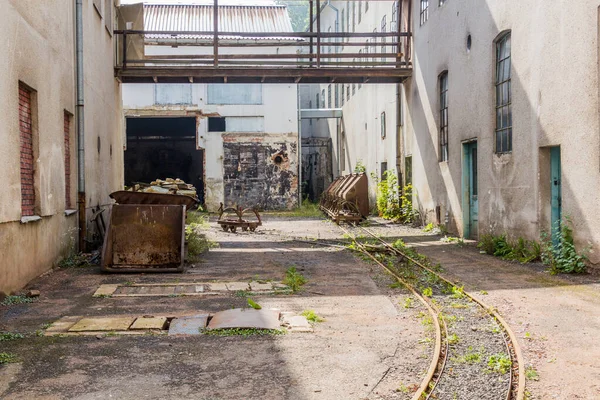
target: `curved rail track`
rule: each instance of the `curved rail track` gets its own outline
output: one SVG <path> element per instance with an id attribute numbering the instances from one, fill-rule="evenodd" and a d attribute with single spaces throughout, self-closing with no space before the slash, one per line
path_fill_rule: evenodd
<path id="1" fill-rule="evenodd" d="M 427 374 L 421 385 L 413 397 L 413 400 L 419 400 L 437 398 L 436 389 L 444 376 L 448 375 L 446 369 L 450 348 L 448 327 L 440 305 L 429 297 L 419 294 L 416 288 L 396 271 L 383 263 L 366 248 L 351 231 L 339 226 L 354 243 L 358 251 L 369 257 L 411 291 L 427 308 L 435 322 L 436 334 L 436 342 L 433 357 Z M 525 391 L 524 365 L 521 351 L 514 334 L 507 324 L 496 311 L 479 300 L 469 293 L 461 289 L 460 293 L 469 301 L 474 303 L 491 318 L 495 321 L 502 330 L 504 343 L 507 353 L 510 357 L 511 367 L 509 371 L 508 386 L 506 390 L 506 400 L 523 400 Z M 455 284 L 433 269 L 384 240 L 365 227 L 358 226 L 352 229 L 359 229 L 381 243 L 386 250 L 426 272 L 436 277 L 450 287 L 456 288 Z"/>

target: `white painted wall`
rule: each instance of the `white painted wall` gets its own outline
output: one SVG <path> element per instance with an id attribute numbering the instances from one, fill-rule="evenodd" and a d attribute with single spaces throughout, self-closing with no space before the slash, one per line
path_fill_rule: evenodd
<path id="1" fill-rule="evenodd" d="M 192 91 L 191 104 L 185 105 L 155 105 L 155 86 L 162 85 L 165 91 L 173 91 L 172 96 L 176 97 L 181 91 L 181 85 L 159 84 L 123 84 L 123 107 L 125 111 L 125 116 L 143 116 L 188 115 L 194 115 L 198 117 L 198 146 L 205 149 L 206 164 L 205 175 L 205 198 L 208 209 L 213 211 L 219 208 L 219 203 L 224 201 L 223 184 L 223 145 L 222 132 L 208 132 L 208 116 L 232 117 L 232 131 L 228 127 L 228 132 L 249 133 L 261 134 L 266 136 L 293 133 L 298 135 L 297 92 L 297 85 L 279 84 L 255 84 L 262 89 L 262 104 L 208 104 L 208 84 L 190 84 Z M 227 88 L 237 87 L 232 84 L 227 84 Z M 249 127 L 246 131 L 242 128 L 245 124 Z M 242 91 L 245 85 L 237 85 Z M 264 128 L 259 132 L 258 125 Z"/>

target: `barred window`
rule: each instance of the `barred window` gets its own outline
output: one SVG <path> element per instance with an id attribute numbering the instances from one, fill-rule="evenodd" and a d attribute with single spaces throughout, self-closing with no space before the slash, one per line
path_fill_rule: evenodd
<path id="1" fill-rule="evenodd" d="M 339 108 L 339 84 L 335 84 L 335 89 L 334 98 L 335 108 Z"/>
<path id="2" fill-rule="evenodd" d="M 345 102 L 345 86 L 343 83 L 341 86 L 341 105 L 343 106 Z"/>
<path id="3" fill-rule="evenodd" d="M 429 0 L 421 0 L 420 5 L 420 24 L 422 25 L 428 20 L 428 16 Z"/>
<path id="4" fill-rule="evenodd" d="M 496 43 L 496 153 L 506 153 L 512 151 L 512 109 L 511 102 L 512 98 L 511 91 L 511 37 L 509 32 L 498 39 Z"/>
<path id="5" fill-rule="evenodd" d="M 330 83 L 328 86 L 328 108 L 331 108 L 332 106 L 332 88 Z"/>
<path id="6" fill-rule="evenodd" d="M 321 98 L 322 101 L 321 108 L 326 108 L 326 102 L 325 93 L 325 89 L 322 89 Z"/>
<path id="7" fill-rule="evenodd" d="M 446 71 L 441 74 L 439 78 L 440 104 L 440 121 L 439 144 L 439 161 L 448 161 L 448 72 Z"/>

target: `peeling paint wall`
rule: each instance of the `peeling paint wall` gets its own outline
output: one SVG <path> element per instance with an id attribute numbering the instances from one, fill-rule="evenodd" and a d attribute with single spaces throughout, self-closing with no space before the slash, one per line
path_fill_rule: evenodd
<path id="1" fill-rule="evenodd" d="M 240 194 L 228 198 L 226 193 L 253 193 L 251 197 L 252 201 L 260 201 L 263 208 L 294 208 L 298 203 L 298 165 L 297 158 L 298 132 L 297 85 L 279 84 L 235 85 L 229 84 L 225 85 L 189 84 L 191 92 L 191 104 L 181 104 L 179 93 L 189 93 L 178 85 L 164 84 L 124 84 L 123 89 L 123 104 L 126 117 L 147 116 L 194 116 L 198 119 L 197 134 L 197 148 L 205 149 L 205 172 L 204 176 L 205 204 L 209 211 L 217 211 L 221 202 L 225 203 L 232 199 L 241 199 Z M 254 180 L 240 176 L 238 180 L 245 182 L 242 188 L 238 183 L 238 188 L 226 187 L 227 153 L 233 151 L 236 143 L 240 149 L 246 144 L 264 144 L 264 152 L 254 149 L 254 153 L 261 164 L 256 166 L 269 177 L 269 186 L 262 185 L 266 175 Z M 269 169 L 271 153 L 285 146 L 290 163 L 289 167 L 282 173 Z M 226 122 L 226 132 L 209 132 L 207 119 L 211 117 L 225 117 Z M 258 191 L 266 189 L 265 195 L 271 196 L 289 187 L 289 193 L 284 195 L 285 199 L 268 201 L 258 195 Z M 277 184 L 275 175 L 294 175 L 288 179 L 289 183 Z M 163 104 L 158 104 L 156 97 L 156 86 L 160 86 L 160 99 Z M 175 104 L 164 104 L 164 99 L 171 99 Z M 218 96 L 210 95 L 217 93 L 217 89 L 226 89 L 218 92 Z M 242 205 L 255 206 L 245 201 Z M 242 102 L 247 104 L 228 104 Z M 241 92 L 248 91 L 247 95 Z"/>
<path id="2" fill-rule="evenodd" d="M 224 159 L 223 164 L 224 200 L 225 206 L 238 205 L 244 208 L 255 207 L 262 209 L 287 209 L 295 207 L 298 202 L 298 168 L 297 136 L 294 132 L 286 135 L 281 134 L 273 135 L 267 134 L 259 136 L 252 134 L 223 134 Z"/>

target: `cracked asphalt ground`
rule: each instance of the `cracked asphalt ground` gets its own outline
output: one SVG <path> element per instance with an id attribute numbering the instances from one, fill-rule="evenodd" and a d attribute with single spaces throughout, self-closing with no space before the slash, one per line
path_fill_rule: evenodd
<path id="1" fill-rule="evenodd" d="M 419 385 L 430 362 L 431 350 L 424 328 L 416 317 L 421 309 L 417 306 L 407 309 L 402 306 L 406 291 L 388 287 L 393 281 L 373 266 L 365 263 L 348 251 L 287 240 L 284 235 L 301 236 L 298 231 L 304 228 L 310 237 L 341 235 L 331 223 L 317 219 L 272 218 L 255 233 L 223 233 L 213 221 L 207 235 L 220 243 L 184 274 L 101 274 L 97 267 L 55 270 L 37 279 L 27 287 L 41 290 L 41 297 L 35 303 L 0 307 L 0 330 L 26 334 L 24 339 L 0 342 L 0 351 L 16 354 L 18 362 L 0 366 L 0 399 L 378 399 L 410 399 L 410 391 Z M 177 313 L 205 313 L 246 306 L 247 299 L 235 293 L 201 297 L 158 297 L 92 298 L 94 291 L 102 283 L 161 283 L 213 281 L 247 281 L 258 279 L 281 281 L 290 266 L 294 266 L 309 280 L 300 293 L 292 295 L 269 295 L 252 298 L 264 307 L 296 312 L 311 309 L 326 320 L 315 325 L 315 333 L 291 333 L 275 336 L 227 337 L 205 336 L 174 337 L 150 335 L 138 336 L 38 337 L 34 332 L 63 316 L 167 315 Z"/>

